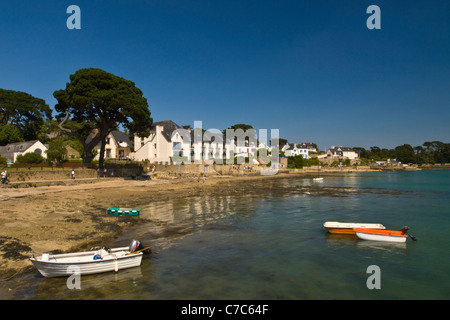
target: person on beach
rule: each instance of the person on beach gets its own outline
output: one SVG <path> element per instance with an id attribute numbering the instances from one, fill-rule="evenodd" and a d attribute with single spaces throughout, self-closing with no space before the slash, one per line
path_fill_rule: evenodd
<path id="1" fill-rule="evenodd" d="M 71 175 L 71 179 L 74 180 L 75 180 L 75 172 L 76 171 L 72 170 Z"/>
<path id="2" fill-rule="evenodd" d="M 4 168 L 1 174 L 1 183 L 4 184 L 6 183 L 7 177 L 7 170 L 5 169 Z"/>

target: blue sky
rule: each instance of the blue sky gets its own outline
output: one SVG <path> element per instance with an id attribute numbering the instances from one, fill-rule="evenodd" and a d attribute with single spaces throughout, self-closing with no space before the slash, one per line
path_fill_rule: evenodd
<path id="1" fill-rule="evenodd" d="M 205 0 L 187 1 L 114 0 L 30 1 L 2 2 L 0 13 L 0 88 L 27 92 L 46 101 L 52 108 L 55 104 L 54 91 L 65 87 L 70 75 L 81 68 L 96 67 L 133 81 L 145 93 L 154 121 L 172 120 L 181 125 L 202 121 L 204 129 L 213 128 L 224 129 L 236 123 L 250 124 L 259 129 L 279 129 L 281 137 L 293 142 L 313 141 L 323 150 L 333 145 L 392 148 L 405 143 L 416 145 L 435 140 L 450 142 L 450 34 L 450 1 L 423 0 L 412 2 L 371 0 L 295 1 Z M 73 3 L 81 8 L 81 30 L 68 30 L 66 8 Z M 373 3 L 381 8 L 381 30 L 368 30 L 366 8 Z"/>

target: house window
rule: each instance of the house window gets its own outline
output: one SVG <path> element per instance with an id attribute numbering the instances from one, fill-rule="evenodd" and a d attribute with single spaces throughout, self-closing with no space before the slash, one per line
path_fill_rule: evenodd
<path id="1" fill-rule="evenodd" d="M 38 148 L 34 150 L 35 153 L 42 154 L 42 150 L 39 148 Z"/>
<path id="2" fill-rule="evenodd" d="M 106 138 L 106 144 L 110 144 L 110 138 Z"/>
<path id="3" fill-rule="evenodd" d="M 173 150 L 181 150 L 181 143 L 179 142 L 174 142 L 173 145 Z"/>

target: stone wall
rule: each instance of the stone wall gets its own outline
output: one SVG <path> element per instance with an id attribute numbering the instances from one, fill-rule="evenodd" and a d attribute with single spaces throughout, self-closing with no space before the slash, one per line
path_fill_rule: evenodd
<path id="1" fill-rule="evenodd" d="M 156 164 L 154 173 L 150 170 L 149 174 L 177 174 L 197 176 L 202 175 L 232 175 L 255 174 L 259 174 L 262 166 L 256 165 L 242 164 L 238 165 L 222 164 L 224 165 L 216 164 L 195 164 L 173 165 L 160 165 Z"/>
<path id="2" fill-rule="evenodd" d="M 67 170 L 19 170 L 17 171 L 13 168 L 8 168 L 8 180 L 12 183 L 16 182 L 41 181 L 64 180 L 71 179 L 71 170 L 65 169 Z M 76 179 L 82 179 L 97 178 L 97 172 L 93 169 L 75 169 L 75 175 Z"/>

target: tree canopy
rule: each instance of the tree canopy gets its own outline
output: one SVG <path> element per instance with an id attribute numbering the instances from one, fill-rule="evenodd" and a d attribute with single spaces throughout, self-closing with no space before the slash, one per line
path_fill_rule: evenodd
<path id="1" fill-rule="evenodd" d="M 19 129 L 15 126 L 14 125 L 6 124 L 7 125 L 0 124 L 0 146 L 3 146 L 8 144 L 9 143 L 21 142 L 25 140 L 21 137 L 21 135 Z"/>
<path id="2" fill-rule="evenodd" d="M 408 144 L 404 144 L 391 149 L 380 148 L 376 146 L 371 146 L 369 151 L 361 147 L 354 147 L 353 149 L 359 153 L 361 159 L 366 159 L 369 161 L 374 161 L 392 159 L 396 159 L 403 163 L 431 164 L 438 163 L 450 163 L 450 143 L 445 143 L 438 141 L 433 141 L 431 142 L 425 142 L 420 146 L 413 147 Z"/>
<path id="3" fill-rule="evenodd" d="M 96 68 L 79 69 L 70 76 L 70 82 L 66 84 L 66 88 L 54 92 L 54 96 L 58 102 L 55 106 L 55 110 L 59 112 L 58 118 L 61 120 L 60 129 L 77 137 L 83 145 L 84 149 L 83 158 L 83 163 L 90 163 L 93 158 L 92 150 L 99 142 L 101 144 L 99 165 L 103 166 L 105 140 L 110 132 L 117 129 L 121 126 L 140 137 L 148 136 L 153 120 L 150 116 L 147 100 L 140 89 L 136 87 L 134 82 Z M 65 124 L 68 119 L 72 120 Z"/>
<path id="4" fill-rule="evenodd" d="M 52 111 L 43 99 L 37 98 L 25 92 L 2 89 L 0 89 L 0 134 L 2 137 L 0 145 L 4 145 L 13 142 L 26 141 L 38 139 L 41 128 L 45 121 L 52 118 Z"/>

